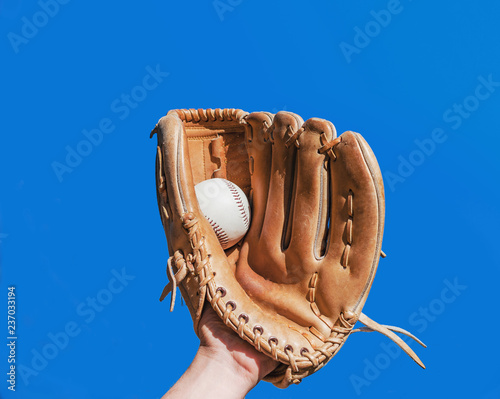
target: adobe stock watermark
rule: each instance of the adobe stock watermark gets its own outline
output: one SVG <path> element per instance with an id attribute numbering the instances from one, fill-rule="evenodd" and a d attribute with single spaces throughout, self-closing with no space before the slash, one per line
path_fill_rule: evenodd
<path id="1" fill-rule="evenodd" d="M 76 307 L 75 311 L 78 318 L 67 322 L 62 330 L 55 332 L 49 332 L 47 335 L 47 343 L 40 348 L 31 349 L 32 357 L 29 364 L 20 364 L 18 367 L 18 374 L 26 386 L 29 385 L 31 379 L 39 375 L 48 365 L 50 361 L 54 359 L 63 351 L 67 348 L 71 340 L 81 334 L 82 330 L 82 326 L 90 324 L 96 317 L 96 315 L 104 310 L 114 299 L 119 294 L 129 285 L 130 281 L 134 280 L 135 276 L 127 274 L 125 268 L 122 268 L 120 272 L 115 269 L 111 271 L 112 277 L 108 282 L 107 287 L 98 291 L 96 295 L 92 297 L 88 297 Z"/>
<path id="2" fill-rule="evenodd" d="M 435 322 L 446 310 L 446 309 L 460 297 L 468 287 L 458 282 L 458 277 L 454 277 L 453 282 L 446 278 L 443 282 L 443 287 L 439 295 L 430 301 L 426 306 L 422 306 L 416 311 L 411 314 L 408 319 L 409 324 L 414 327 L 417 334 L 421 334 L 427 330 L 431 323 Z M 349 379 L 357 395 L 361 394 L 363 388 L 368 387 L 380 376 L 382 372 L 390 367 L 393 361 L 400 357 L 403 352 L 401 348 L 395 343 L 390 341 L 385 341 L 380 344 L 381 351 L 371 359 L 365 358 L 363 362 L 364 368 L 362 372 L 358 374 L 351 374 Z M 409 346 L 413 343 L 412 339 L 403 335 L 399 335 Z"/>
<path id="3" fill-rule="evenodd" d="M 127 93 L 123 93 L 120 97 L 113 100 L 110 104 L 110 110 L 112 116 L 101 118 L 97 126 L 89 130 L 84 128 L 81 133 L 85 137 L 73 146 L 68 145 L 65 147 L 66 153 L 65 157 L 63 161 L 52 161 L 51 166 L 59 182 L 63 181 L 66 174 L 70 174 L 82 163 L 84 158 L 86 158 L 103 142 L 105 135 L 108 135 L 116 129 L 116 124 L 113 120 L 114 117 L 121 121 L 125 120 L 140 103 L 146 100 L 148 93 L 158 87 L 170 73 L 164 72 L 160 69 L 160 64 L 154 67 L 148 66 L 145 68 L 147 73 L 142 79 L 141 84 L 135 86 Z"/>
<path id="4" fill-rule="evenodd" d="M 389 0 L 385 8 L 379 11 L 371 10 L 370 13 L 371 19 L 362 27 L 357 26 L 353 27 L 354 35 L 351 43 L 344 41 L 338 44 L 347 63 L 351 63 L 354 54 L 360 54 L 362 50 L 369 46 L 374 38 L 380 35 L 383 30 L 389 26 L 393 19 L 393 17 L 401 13 L 404 9 L 404 7 L 399 0 Z M 407 0 L 411 2 L 413 0 Z"/>
<path id="5" fill-rule="evenodd" d="M 430 157 L 434 154 L 439 145 L 444 143 L 448 140 L 449 136 L 445 129 L 440 127 L 435 127 L 427 138 L 414 140 L 415 147 L 407 156 L 399 155 L 398 158 L 399 163 L 396 171 L 384 171 L 383 176 L 385 181 L 392 192 L 396 190 L 397 184 L 405 182 L 415 171 L 420 166 Z M 495 81 L 491 73 L 486 77 L 481 75 L 476 78 L 478 82 L 473 93 L 467 96 L 460 103 L 455 103 L 449 108 L 445 110 L 442 116 L 442 121 L 452 130 L 458 130 L 462 125 L 464 120 L 470 118 L 475 111 L 477 111 L 482 102 L 490 98 L 500 85 L 500 81 Z"/>
<path id="6" fill-rule="evenodd" d="M 38 35 L 39 31 L 45 27 L 50 21 L 58 15 L 62 6 L 68 4 L 71 0 L 39 0 L 37 4 L 39 8 L 31 17 L 22 16 L 21 21 L 22 24 L 18 32 L 18 33 L 10 31 L 7 36 L 12 48 L 16 54 L 19 53 L 21 46 L 25 46 L 34 38 Z"/>
<path id="7" fill-rule="evenodd" d="M 240 5 L 243 1 L 244 0 L 213 0 L 212 4 L 218 16 L 220 21 L 223 22 L 225 19 L 225 14 L 229 12 L 229 13 L 234 11 L 236 7 Z"/>

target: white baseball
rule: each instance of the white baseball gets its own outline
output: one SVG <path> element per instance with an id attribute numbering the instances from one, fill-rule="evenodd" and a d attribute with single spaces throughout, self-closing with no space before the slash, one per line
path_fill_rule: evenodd
<path id="1" fill-rule="evenodd" d="M 217 236 L 222 247 L 226 249 L 231 247 L 241 240 L 248 230 L 250 225 L 250 208 L 248 200 L 242 190 L 235 184 L 227 180 L 219 178 L 214 178 L 201 182 L 195 186 L 195 191 L 201 210 L 213 228 Z"/>

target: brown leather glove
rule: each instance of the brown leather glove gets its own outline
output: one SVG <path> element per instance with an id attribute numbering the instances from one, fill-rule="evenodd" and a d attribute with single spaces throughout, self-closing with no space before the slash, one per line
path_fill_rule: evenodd
<path id="1" fill-rule="evenodd" d="M 257 349 L 282 364 L 265 379 L 283 388 L 317 371 L 335 355 L 359 321 L 367 326 L 354 331 L 379 331 L 395 341 L 419 364 L 424 367 L 417 355 L 394 331 L 414 337 L 402 329 L 377 324 L 361 312 L 374 278 L 380 256 L 384 222 L 384 192 L 381 174 L 375 156 L 361 135 L 348 131 L 338 137 L 332 122 L 313 117 L 304 123 L 301 117 L 288 111 L 275 114 L 265 112 L 247 113 L 238 109 L 172 110 L 159 121 L 152 133 L 158 135 L 156 174 L 158 203 L 171 257 L 168 261 L 167 273 L 170 281 L 162 293 L 161 301 L 171 292 L 171 311 L 175 301 L 175 292 L 178 285 L 191 313 L 196 332 L 204 303 L 208 302 L 228 327 Z M 252 219 L 249 231 L 239 244 L 224 251 L 210 225 L 201 212 L 195 195 L 194 184 L 215 177 L 227 179 L 238 185 L 249 197 L 252 208 Z"/>

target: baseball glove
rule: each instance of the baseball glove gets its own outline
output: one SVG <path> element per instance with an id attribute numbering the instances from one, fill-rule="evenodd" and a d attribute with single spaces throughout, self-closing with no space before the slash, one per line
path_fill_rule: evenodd
<path id="1" fill-rule="evenodd" d="M 336 354 L 353 331 L 377 331 L 392 339 L 420 365 L 424 367 L 417 355 L 394 331 L 417 339 L 402 329 L 378 324 L 361 312 L 374 278 L 380 256 L 384 221 L 384 192 L 381 174 L 375 156 L 361 135 L 348 131 L 337 137 L 335 126 L 327 120 L 312 118 L 304 123 L 301 117 L 288 111 L 275 114 L 265 112 L 247 113 L 239 109 L 172 110 L 160 120 L 151 134 L 157 133 L 158 141 L 156 165 L 157 198 L 162 222 L 166 233 L 170 257 L 167 268 L 169 282 L 163 291 L 161 301 L 171 292 L 171 311 L 175 302 L 175 293 L 178 286 L 190 311 L 196 333 L 204 305 L 207 301 L 227 326 L 261 352 L 281 363 L 266 379 L 282 389 L 319 370 Z M 196 183 L 215 177 L 227 179 L 240 187 L 248 197 L 252 206 L 252 218 L 248 234 L 236 245 L 224 251 L 211 226 L 200 210 L 194 188 Z M 352 330 L 357 320 L 367 327 Z"/>

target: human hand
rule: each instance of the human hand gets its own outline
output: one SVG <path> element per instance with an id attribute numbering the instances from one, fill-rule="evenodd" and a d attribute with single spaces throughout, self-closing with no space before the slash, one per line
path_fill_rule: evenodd
<path id="1" fill-rule="evenodd" d="M 179 380 L 165 395 L 162 399 L 182 398 L 227 399 L 243 398 L 264 377 L 277 367 L 278 362 L 259 352 L 249 344 L 241 339 L 223 323 L 210 306 L 205 306 L 199 325 L 200 347 L 191 365 Z"/>

